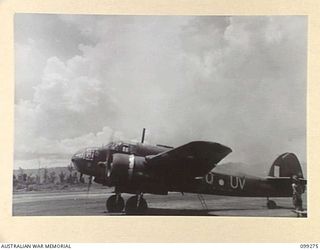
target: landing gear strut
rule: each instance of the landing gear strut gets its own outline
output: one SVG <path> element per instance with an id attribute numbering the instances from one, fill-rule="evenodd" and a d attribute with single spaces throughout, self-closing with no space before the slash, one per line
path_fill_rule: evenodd
<path id="1" fill-rule="evenodd" d="M 109 213 L 110 212 L 122 212 L 122 211 L 124 208 L 124 200 L 121 196 L 120 194 L 115 194 L 117 195 L 113 195 L 108 198 L 106 203 L 106 207 Z"/>
<path id="2" fill-rule="evenodd" d="M 145 212 L 148 207 L 146 200 L 143 198 L 143 194 L 138 194 L 140 195 L 133 196 L 128 199 L 125 206 L 125 212 L 128 214 L 137 214 Z"/>
<path id="3" fill-rule="evenodd" d="M 268 209 L 275 209 L 277 206 L 276 202 L 272 200 L 269 200 L 269 197 L 267 197 L 267 205 Z"/>

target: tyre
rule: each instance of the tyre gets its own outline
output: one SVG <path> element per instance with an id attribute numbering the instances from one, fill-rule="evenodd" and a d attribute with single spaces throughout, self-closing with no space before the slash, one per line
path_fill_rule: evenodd
<path id="1" fill-rule="evenodd" d="M 117 195 L 112 195 L 107 199 L 106 206 L 108 212 L 121 212 L 124 208 L 124 199 L 120 196 L 119 195 L 117 199 Z"/>
<path id="2" fill-rule="evenodd" d="M 138 196 L 132 196 L 127 200 L 125 208 L 125 212 L 128 214 L 140 214 L 146 211 L 148 207 L 146 200 L 144 198 L 140 198 L 140 200 L 138 203 Z"/>

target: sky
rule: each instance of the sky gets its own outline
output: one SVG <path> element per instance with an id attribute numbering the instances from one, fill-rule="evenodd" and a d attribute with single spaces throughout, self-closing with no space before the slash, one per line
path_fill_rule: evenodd
<path id="1" fill-rule="evenodd" d="M 15 14 L 15 160 L 14 167 L 31 168 L 69 165 L 72 154 L 82 148 L 107 144 L 111 139 L 140 141 L 142 128 L 147 128 L 146 143 L 176 146 L 195 140 L 215 141 L 230 147 L 234 151 L 222 161 L 250 163 L 266 162 L 270 164 L 281 153 L 294 151 L 302 162 L 306 162 L 307 16 L 125 16 L 91 15 L 21 14 Z"/>

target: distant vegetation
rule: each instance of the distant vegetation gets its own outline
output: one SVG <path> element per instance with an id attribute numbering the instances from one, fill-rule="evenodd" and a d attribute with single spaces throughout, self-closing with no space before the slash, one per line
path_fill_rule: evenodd
<path id="1" fill-rule="evenodd" d="M 22 191 L 31 191 L 46 190 L 50 189 L 55 190 L 68 189 L 66 188 L 81 186 L 86 187 L 89 181 L 89 176 L 84 176 L 80 178 L 80 174 L 71 166 L 65 167 L 45 168 L 31 169 L 27 169 L 19 168 L 18 170 L 14 170 L 13 175 L 13 192 Z"/>

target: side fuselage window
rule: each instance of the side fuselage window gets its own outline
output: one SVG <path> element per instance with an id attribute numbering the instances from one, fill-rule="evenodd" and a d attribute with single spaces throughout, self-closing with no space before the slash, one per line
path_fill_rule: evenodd
<path id="1" fill-rule="evenodd" d="M 129 146 L 125 145 L 123 145 L 122 150 L 122 152 L 127 153 L 129 153 Z"/>

